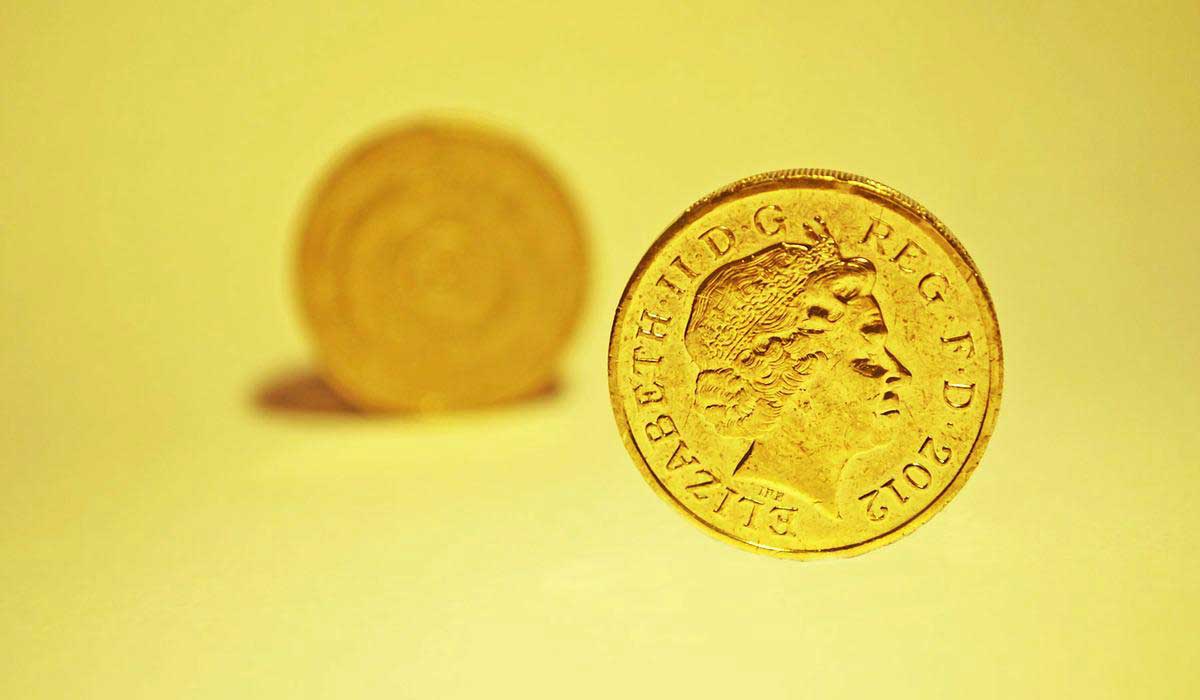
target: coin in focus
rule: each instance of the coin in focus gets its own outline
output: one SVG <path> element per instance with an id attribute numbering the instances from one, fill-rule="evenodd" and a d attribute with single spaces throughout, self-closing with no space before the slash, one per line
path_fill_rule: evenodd
<path id="1" fill-rule="evenodd" d="M 956 494 L 979 463 L 996 421 L 1002 382 L 1002 355 L 999 332 L 989 293 L 965 249 L 940 221 L 910 198 L 867 178 L 826 170 L 773 172 L 739 181 L 695 203 L 657 239 L 636 268 L 618 305 L 610 340 L 608 366 L 611 401 L 621 435 L 640 472 L 660 495 L 712 535 L 745 548 L 787 558 L 808 559 L 859 554 L 900 538 L 928 520 Z"/>
<path id="2" fill-rule="evenodd" d="M 558 359 L 580 309 L 587 271 L 581 220 L 558 179 L 537 157 L 511 138 L 478 125 L 432 120 L 391 130 L 369 140 L 337 164 L 313 197 L 301 235 L 298 276 L 300 298 L 326 378 L 339 394 L 358 407 L 375 410 L 450 409 L 498 403 L 536 393 L 552 382 Z"/>

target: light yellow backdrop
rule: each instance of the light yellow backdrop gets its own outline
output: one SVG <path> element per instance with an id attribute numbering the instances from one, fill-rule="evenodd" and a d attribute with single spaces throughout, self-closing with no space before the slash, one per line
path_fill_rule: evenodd
<path id="1" fill-rule="evenodd" d="M 0 12 L 0 693 L 5 698 L 438 698 L 529 697 L 1188 697 L 1200 681 L 1198 304 L 1200 6 L 1190 1 L 1129 10 L 1095 3 L 923 3 L 915 10 L 863 3 L 557 4 L 475 7 L 454 3 L 7 3 Z M 691 201 L 728 181 L 764 170 L 805 166 L 845 169 L 882 180 L 921 200 L 961 237 L 992 287 L 1006 345 L 1006 389 L 997 432 L 977 475 L 948 508 L 910 538 L 857 559 L 800 564 L 755 556 L 709 539 L 661 503 L 639 477 L 616 436 L 605 390 L 605 335 L 622 283 L 652 238 Z M 525 406 L 454 416 L 386 420 L 262 408 L 255 399 L 283 373 L 304 370 L 308 349 L 290 296 L 290 262 L 299 206 L 319 173 L 344 146 L 383 121 L 434 110 L 484 115 L 524 135 L 566 175 L 591 224 L 594 291 L 557 394 Z"/>

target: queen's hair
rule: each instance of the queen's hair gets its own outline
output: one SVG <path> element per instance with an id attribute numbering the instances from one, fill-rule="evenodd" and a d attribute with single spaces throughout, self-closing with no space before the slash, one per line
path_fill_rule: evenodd
<path id="1" fill-rule="evenodd" d="M 870 293 L 876 272 L 870 261 L 861 258 L 843 259 L 832 237 L 827 235 L 814 244 L 779 243 L 720 267 L 701 283 L 693 304 L 684 339 L 686 350 L 700 369 L 695 385 L 695 404 L 720 433 L 736 437 L 758 436 L 773 427 L 793 395 L 805 389 L 807 378 L 825 360 L 838 354 L 827 346 L 819 325 L 837 322 L 843 315 L 843 304 L 861 294 Z"/>

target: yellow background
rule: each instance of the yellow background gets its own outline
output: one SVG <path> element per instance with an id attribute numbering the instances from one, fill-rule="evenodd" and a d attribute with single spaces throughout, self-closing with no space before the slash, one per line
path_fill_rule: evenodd
<path id="1" fill-rule="evenodd" d="M 695 697 L 1186 697 L 1200 681 L 1200 578 L 1195 561 L 1200 506 L 1196 204 L 1200 202 L 1200 7 L 1191 1 L 1126 11 L 1091 3 L 870 6 L 864 3 L 568 4 L 480 7 L 446 4 L 49 3 L 8 1 L 0 11 L 0 606 L 0 696 L 7 698 L 268 698 Z M 809 166 L 851 170 L 891 184 L 929 207 L 961 237 L 993 291 L 1006 346 L 1006 387 L 998 428 L 978 473 L 949 507 L 910 537 L 856 559 L 801 564 L 752 555 L 706 537 L 662 503 L 643 482 L 616 436 L 604 376 L 607 328 L 623 282 L 653 237 L 694 199 L 734 179 L 769 169 Z M 292 300 L 290 270 L 300 205 L 324 167 L 361 134 L 396 117 L 448 110 L 486 116 L 527 137 L 565 175 L 589 219 L 593 260 L 591 302 L 563 371 L 563 391 L 528 405 L 460 415 L 388 419 L 262 409 L 255 398 L 283 372 L 304 370 L 308 349 Z"/>

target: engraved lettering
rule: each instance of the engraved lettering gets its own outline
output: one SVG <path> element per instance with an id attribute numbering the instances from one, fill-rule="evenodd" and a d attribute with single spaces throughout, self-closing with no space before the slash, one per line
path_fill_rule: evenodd
<path id="1" fill-rule="evenodd" d="M 750 510 L 745 521 L 744 526 L 748 527 L 752 527 L 755 515 L 756 515 L 758 507 L 765 505 L 763 502 L 744 496 L 740 496 L 738 503 L 750 503 Z"/>
<path id="2" fill-rule="evenodd" d="M 668 471 L 674 471 L 682 467 L 699 463 L 698 458 L 689 453 L 687 444 L 682 440 L 680 440 L 675 450 L 665 466 Z"/>
<path id="3" fill-rule="evenodd" d="M 859 243 L 867 243 L 871 238 L 875 238 L 875 246 L 879 254 L 886 257 L 890 255 L 885 249 L 884 242 L 890 238 L 895 229 L 891 225 L 877 218 L 872 217 L 871 222 Z"/>
<path id="4" fill-rule="evenodd" d="M 901 503 L 907 502 L 908 498 L 901 493 L 896 487 L 894 483 L 894 478 L 890 478 L 880 486 L 882 487 L 890 489 Z"/>
<path id="5" fill-rule="evenodd" d="M 677 295 L 683 294 L 683 289 L 677 284 L 666 274 L 661 274 L 656 282 L 656 285 L 666 288 Z M 683 274 L 688 279 L 693 279 L 699 275 L 684 263 L 680 257 L 676 256 L 671 262 L 670 265 Z"/>
<path id="6" fill-rule="evenodd" d="M 964 408 L 970 405 L 973 398 L 975 383 L 965 384 L 952 383 L 944 379 L 943 396 L 947 404 L 954 408 Z"/>
<path id="7" fill-rule="evenodd" d="M 902 473 L 909 484 L 918 489 L 926 489 L 932 482 L 933 478 L 930 472 L 922 465 L 915 463 L 910 463 L 903 468 Z"/>
<path id="8" fill-rule="evenodd" d="M 656 282 L 656 285 L 667 288 L 677 295 L 682 294 L 683 290 L 676 285 L 667 278 L 666 275 L 660 275 Z"/>
<path id="9" fill-rule="evenodd" d="M 932 457 L 934 460 L 943 465 L 947 464 L 953 454 L 949 446 L 943 446 L 939 447 L 934 444 L 932 437 L 927 436 L 918 451 L 919 454 L 925 454 Z M 931 453 L 926 451 L 929 446 L 933 448 Z"/>
<path id="10" fill-rule="evenodd" d="M 667 436 L 675 434 L 677 430 L 672 418 L 668 415 L 662 414 L 654 421 L 646 424 L 645 429 L 646 434 L 649 440 L 653 442 L 657 442 Z"/>
<path id="11" fill-rule="evenodd" d="M 769 236 L 780 234 L 786 234 L 787 229 L 786 224 L 786 217 L 779 206 L 771 204 L 762 207 L 757 210 L 753 217 L 754 223 L 756 228 L 761 234 Z"/>
<path id="12" fill-rule="evenodd" d="M 907 273 L 915 272 L 917 268 L 906 267 L 905 262 L 912 262 L 923 258 L 927 255 L 926 251 L 913 241 L 909 240 L 905 244 L 895 256 L 890 259 L 895 262 L 900 270 Z"/>
<path id="13" fill-rule="evenodd" d="M 877 521 L 884 519 L 888 511 L 887 506 L 879 505 L 877 510 L 873 510 L 880 491 L 876 489 L 857 497 L 860 501 L 866 499 L 866 512 L 870 520 Z"/>
<path id="14" fill-rule="evenodd" d="M 695 278 L 699 275 L 684 263 L 678 255 L 671 261 L 670 265 L 676 268 L 691 280 Z"/>
<path id="15" fill-rule="evenodd" d="M 633 367 L 635 373 L 641 373 L 642 363 L 651 364 L 656 364 L 662 361 L 662 356 L 646 356 L 644 346 L 636 346 L 633 351 L 632 355 Z"/>
<path id="16" fill-rule="evenodd" d="M 979 273 L 958 242 L 918 205 L 881 187 L 821 170 L 809 175 L 788 171 L 737 183 L 689 210 L 649 247 L 626 284 L 610 338 L 609 378 L 617 423 L 635 463 L 657 493 L 680 506 L 686 516 L 733 543 L 799 558 L 858 553 L 896 539 L 935 515 L 966 480 L 990 436 L 1000 388 L 993 379 L 1001 372 L 998 328 Z M 943 404 L 937 404 L 936 383 L 943 379 Z"/>
<path id="17" fill-rule="evenodd" d="M 917 287 L 920 294 L 927 302 L 932 302 L 944 299 L 942 292 L 948 291 L 948 282 L 946 278 L 939 273 L 929 273 L 922 278 L 918 283 Z"/>
<path id="18" fill-rule="evenodd" d="M 875 521 L 882 520 L 887 516 L 888 508 L 881 503 L 875 506 L 881 495 L 892 497 L 900 504 L 907 503 L 910 498 L 902 490 L 894 477 L 881 484 L 878 489 L 873 490 L 859 497 L 859 500 L 867 500 L 866 512 L 869 519 Z M 908 485 L 917 490 L 925 490 L 933 483 L 933 476 L 929 469 L 915 461 L 907 464 L 899 471 Z M 934 451 L 930 456 L 940 464 L 946 464 L 950 458 L 950 449 L 944 446 L 938 449 L 931 437 L 927 436 L 918 450 L 918 454 L 927 454 L 927 449 L 933 447 Z"/>
<path id="19" fill-rule="evenodd" d="M 633 391 L 635 399 L 639 405 L 644 405 L 661 402 L 664 398 L 664 391 L 665 387 L 657 381 L 653 381 L 648 385 L 644 384 L 640 384 L 634 387 Z"/>
<path id="20" fill-rule="evenodd" d="M 775 517 L 775 521 L 768 523 L 768 528 L 774 533 L 778 535 L 787 535 L 792 515 L 796 512 L 796 508 L 780 506 L 773 506 L 768 514 Z M 777 529 L 777 525 L 782 526 L 782 529 Z"/>
<path id="21" fill-rule="evenodd" d="M 638 334 L 658 340 L 661 340 L 667 336 L 665 325 L 672 319 L 668 316 L 664 316 L 656 314 L 647 310 L 643 310 L 640 319 L 638 327 Z"/>
<path id="22" fill-rule="evenodd" d="M 966 332 L 961 335 L 952 337 L 941 337 L 941 342 L 945 345 L 950 346 L 948 350 L 952 353 L 963 352 L 965 347 L 965 357 L 969 358 L 973 356 L 975 352 L 973 339 L 970 332 Z"/>
<path id="23" fill-rule="evenodd" d="M 726 485 L 725 490 L 719 503 L 712 510 L 713 513 L 720 513 L 728 500 L 730 495 L 737 495 L 737 492 L 727 486 Z"/>
<path id="24" fill-rule="evenodd" d="M 695 472 L 695 476 L 707 476 L 707 480 L 703 480 L 698 482 L 686 485 L 685 489 L 691 491 L 693 496 L 699 500 L 704 500 L 709 498 L 709 494 L 699 493 L 695 491 L 697 489 L 709 486 L 718 483 L 716 476 L 710 471 L 706 469 L 700 469 Z"/>
<path id="25" fill-rule="evenodd" d="M 716 226 L 699 235 L 699 239 L 705 241 L 710 248 L 715 258 L 719 258 L 728 253 L 736 242 L 735 234 L 729 228 L 722 226 Z"/>
<path id="26" fill-rule="evenodd" d="M 782 500 L 785 494 L 781 492 L 765 486 L 759 486 L 759 495 L 765 498 L 769 498 L 778 501 Z"/>

